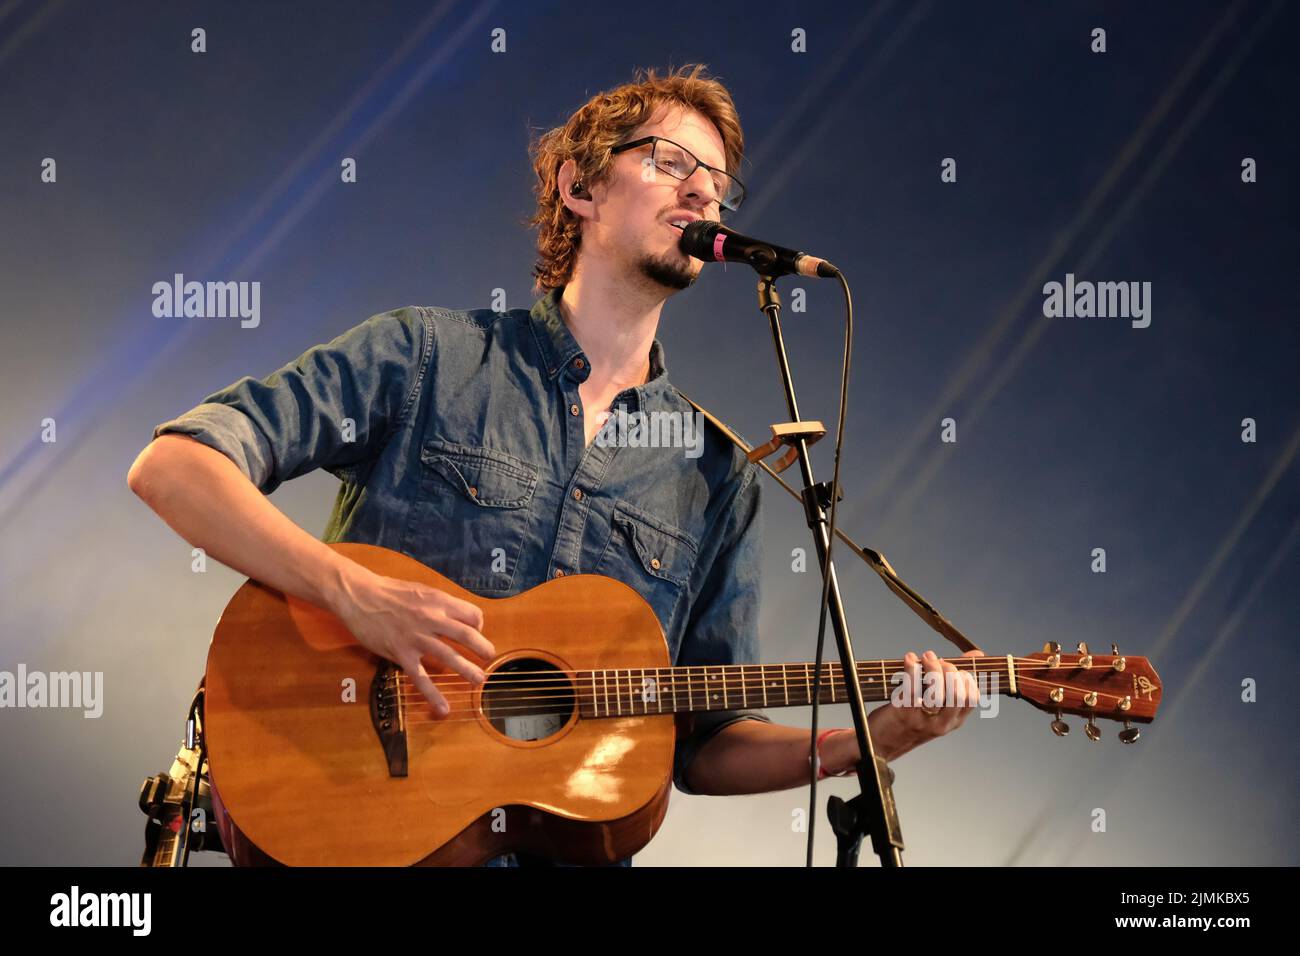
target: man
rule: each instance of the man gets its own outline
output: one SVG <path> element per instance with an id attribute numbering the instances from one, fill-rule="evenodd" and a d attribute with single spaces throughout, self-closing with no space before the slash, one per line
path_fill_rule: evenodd
<path id="1" fill-rule="evenodd" d="M 744 138 L 730 93 L 698 65 L 662 77 L 650 72 L 590 102 L 534 144 L 539 259 L 533 271 L 542 295 L 527 312 L 409 307 L 378 315 L 261 381 L 244 378 L 157 430 L 128 475 L 131 488 L 188 541 L 242 574 L 335 612 L 365 647 L 401 666 L 440 716 L 447 706 L 421 661 L 430 660 L 479 684 L 495 652 L 476 606 L 430 587 L 383 578 L 347 560 L 292 523 L 264 497 L 285 480 L 324 467 L 343 481 L 324 541 L 362 541 L 404 551 L 478 594 L 502 598 L 563 574 L 593 572 L 618 578 L 638 590 L 657 612 L 676 665 L 756 663 L 761 522 L 758 468 L 710 425 L 695 456 L 673 447 L 625 447 L 596 439 L 606 412 L 693 414 L 669 383 L 656 333 L 664 300 L 695 282 L 703 263 L 679 251 L 680 221 L 720 218 L 744 198 L 737 178 Z M 790 788 L 808 781 L 808 731 L 774 724 L 758 711 L 700 713 L 674 755 L 674 782 L 687 793 L 741 794 Z M 944 708 L 879 707 L 869 717 L 878 751 L 888 760 L 959 725 L 972 709 L 959 700 Z M 848 773 L 859 759 L 853 733 L 827 736 L 819 754 L 824 773 Z M 218 800 L 218 821 L 238 863 L 257 859 L 231 829 Z M 916 673 L 955 671 L 928 653 L 906 660 Z M 519 863 L 514 853 L 492 863 Z"/>

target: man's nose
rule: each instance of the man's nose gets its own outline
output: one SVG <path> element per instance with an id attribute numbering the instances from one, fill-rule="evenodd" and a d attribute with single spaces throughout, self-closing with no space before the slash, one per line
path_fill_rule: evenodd
<path id="1" fill-rule="evenodd" d="M 703 200 L 704 204 L 716 203 L 720 204 L 720 198 L 717 194 L 712 178 L 703 167 L 698 167 L 687 179 L 682 181 L 682 187 L 686 190 L 686 195 L 696 197 Z"/>

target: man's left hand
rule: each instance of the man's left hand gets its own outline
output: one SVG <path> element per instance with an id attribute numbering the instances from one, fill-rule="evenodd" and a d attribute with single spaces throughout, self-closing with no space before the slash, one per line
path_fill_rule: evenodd
<path id="1" fill-rule="evenodd" d="M 979 703 L 979 689 L 973 674 L 963 671 L 928 650 L 921 657 L 910 651 L 904 656 L 904 667 L 909 679 L 903 689 L 911 692 L 900 705 L 891 695 L 891 701 L 869 713 L 868 720 L 873 745 L 878 755 L 891 761 L 919 745 L 947 734 L 963 724 Z M 829 736 L 823 746 L 822 756 L 828 771 L 856 765 L 861 759 L 855 733 L 846 733 Z M 983 657 L 982 650 L 964 652 L 963 657 Z"/>

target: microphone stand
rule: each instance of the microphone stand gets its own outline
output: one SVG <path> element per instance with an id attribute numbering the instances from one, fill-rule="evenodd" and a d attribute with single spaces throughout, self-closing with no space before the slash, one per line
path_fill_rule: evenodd
<path id="1" fill-rule="evenodd" d="M 868 834 L 883 867 L 902 867 L 903 841 L 891 784 L 891 774 L 884 760 L 876 756 L 871 738 L 857 669 L 834 566 L 828 565 L 829 537 L 827 514 L 831 491 L 826 482 L 815 483 L 808 453 L 808 439 L 795 433 L 786 440 L 796 452 L 804 487 L 802 493 L 806 520 L 813 535 L 821 569 L 829 578 L 828 609 L 839 649 L 841 666 L 862 760 L 856 766 L 861 793 L 847 802 L 833 795 L 828 799 L 828 815 L 837 839 L 837 867 L 856 867 L 862 839 Z M 800 422 L 793 382 L 779 321 L 780 299 L 774 285 L 775 277 L 761 270 L 758 286 L 759 307 L 769 320 L 787 404 L 792 422 Z"/>

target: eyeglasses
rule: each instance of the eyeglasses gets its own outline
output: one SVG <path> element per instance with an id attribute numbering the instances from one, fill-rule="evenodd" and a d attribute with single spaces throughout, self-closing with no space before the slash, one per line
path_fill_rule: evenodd
<path id="1" fill-rule="evenodd" d="M 706 169 L 711 177 L 716 195 L 722 208 L 734 212 L 739 209 L 745 198 L 746 190 L 740 180 L 724 171 L 703 163 L 688 150 L 676 143 L 658 136 L 647 136 L 612 148 L 610 153 L 615 154 L 652 143 L 651 161 L 655 166 L 677 179 L 685 181 L 700 167 Z"/>

